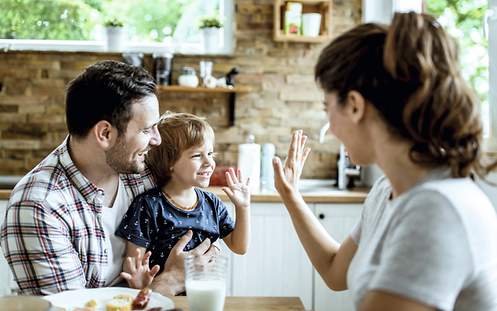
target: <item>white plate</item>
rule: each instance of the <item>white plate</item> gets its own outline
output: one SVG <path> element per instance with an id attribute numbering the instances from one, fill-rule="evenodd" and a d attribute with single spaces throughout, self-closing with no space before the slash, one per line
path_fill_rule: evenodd
<path id="1" fill-rule="evenodd" d="M 139 290 L 120 287 L 109 287 L 105 288 L 85 289 L 75 290 L 71 290 L 43 297 L 50 301 L 54 306 L 66 308 L 68 310 L 78 307 L 84 307 L 87 302 L 92 299 L 96 300 L 98 304 L 97 310 L 105 310 L 105 305 L 115 296 L 121 294 L 127 294 L 134 297 L 138 294 Z M 171 299 L 154 292 L 153 292 L 145 310 L 154 307 L 161 307 L 167 309 L 174 308 L 174 304 Z"/>

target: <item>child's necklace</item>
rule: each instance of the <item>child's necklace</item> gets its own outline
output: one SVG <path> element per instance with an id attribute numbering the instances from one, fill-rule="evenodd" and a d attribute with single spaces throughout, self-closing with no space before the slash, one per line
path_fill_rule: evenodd
<path id="1" fill-rule="evenodd" d="M 169 194 L 164 191 L 163 192 L 168 200 L 175 206 L 183 210 L 188 211 L 194 210 L 198 202 L 198 197 L 196 196 L 194 204 L 191 206 L 184 206 L 176 202 Z"/>

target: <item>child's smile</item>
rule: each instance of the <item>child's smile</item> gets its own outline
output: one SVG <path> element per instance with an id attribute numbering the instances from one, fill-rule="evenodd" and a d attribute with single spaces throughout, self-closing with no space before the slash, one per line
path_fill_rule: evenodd
<path id="1" fill-rule="evenodd" d="M 180 184 L 184 187 L 208 187 L 215 165 L 213 149 L 213 142 L 209 140 L 202 145 L 189 148 L 183 152 L 172 168 L 172 176 L 171 181 Z"/>

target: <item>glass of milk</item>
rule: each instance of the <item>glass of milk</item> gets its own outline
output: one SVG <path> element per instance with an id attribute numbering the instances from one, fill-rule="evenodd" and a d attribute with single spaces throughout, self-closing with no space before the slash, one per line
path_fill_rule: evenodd
<path id="1" fill-rule="evenodd" d="M 190 255 L 185 258 L 185 284 L 188 302 L 190 311 L 223 311 L 226 292 L 226 274 L 228 263 L 228 258 L 223 255 L 219 255 L 207 262 L 201 257 Z"/>

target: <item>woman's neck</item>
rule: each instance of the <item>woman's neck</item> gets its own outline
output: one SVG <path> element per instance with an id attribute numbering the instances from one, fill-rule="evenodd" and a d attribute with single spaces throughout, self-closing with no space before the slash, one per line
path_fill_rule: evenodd
<path id="1" fill-rule="evenodd" d="M 392 198 L 394 198 L 409 190 L 426 177 L 430 169 L 419 165 L 413 162 L 412 161 L 409 156 L 410 144 L 406 143 L 393 142 L 395 143 L 385 143 L 377 152 L 377 163 L 389 180 L 392 187 Z"/>

